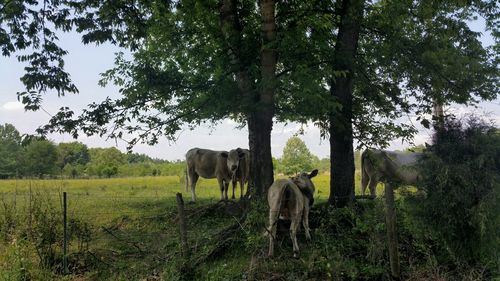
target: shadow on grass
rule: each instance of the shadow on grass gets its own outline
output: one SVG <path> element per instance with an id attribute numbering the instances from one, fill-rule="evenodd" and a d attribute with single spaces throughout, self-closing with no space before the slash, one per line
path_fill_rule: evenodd
<path id="1" fill-rule="evenodd" d="M 125 202 L 119 206 L 128 211 L 121 215 L 117 211 L 112 219 L 102 223 L 89 217 L 92 230 L 91 238 L 86 248 L 75 249 L 74 245 L 79 244 L 78 238 L 72 240 L 73 250 L 69 257 L 70 271 L 73 274 L 83 275 L 100 280 L 113 280 L 125 277 L 135 279 L 159 277 L 166 264 L 178 264 L 181 259 L 179 229 L 176 205 L 171 198 Z M 217 236 L 224 228 L 233 223 L 243 212 L 241 204 L 235 201 L 220 202 L 212 199 L 202 199 L 195 204 L 186 204 L 185 209 L 188 233 L 188 242 L 192 252 L 201 255 L 205 252 L 210 250 L 210 246 L 217 242 Z"/>

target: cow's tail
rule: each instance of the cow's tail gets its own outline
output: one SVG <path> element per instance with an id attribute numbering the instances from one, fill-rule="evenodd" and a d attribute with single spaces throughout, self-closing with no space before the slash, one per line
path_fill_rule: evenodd
<path id="1" fill-rule="evenodd" d="M 285 194 L 288 188 L 288 183 L 281 188 L 278 198 L 279 198 L 279 202 L 278 207 L 279 205 L 278 211 L 276 215 L 276 217 L 274 217 L 274 222 L 273 225 L 270 225 L 266 232 L 267 235 L 272 235 L 272 230 L 275 226 L 274 224 L 277 224 L 279 219 L 279 217 L 284 207 L 285 201 L 287 200 L 284 200 Z M 272 237 L 275 239 L 276 239 L 276 237 Z"/>
<path id="2" fill-rule="evenodd" d="M 286 200 L 284 200 L 286 196 L 286 193 L 289 189 L 289 183 L 287 183 L 282 189 L 280 193 L 279 205 L 278 220 L 280 214 L 283 210 L 285 206 L 286 202 Z"/>
<path id="3" fill-rule="evenodd" d="M 369 151 L 368 149 L 364 151 L 363 152 L 361 156 L 361 189 L 362 195 L 364 195 L 366 190 L 366 188 L 369 182 L 369 176 L 367 170 L 366 171 L 367 167 L 366 165 L 369 165 L 369 161 L 368 158 L 367 160 Z"/>

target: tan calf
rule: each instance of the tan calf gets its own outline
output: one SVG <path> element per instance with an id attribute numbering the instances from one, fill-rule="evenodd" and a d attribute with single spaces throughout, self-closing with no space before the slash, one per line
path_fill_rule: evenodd
<path id="1" fill-rule="evenodd" d="M 293 256 L 298 259 L 299 253 L 299 248 L 296 235 L 301 223 L 303 224 L 307 240 L 311 239 L 308 219 L 310 207 L 313 205 L 313 195 L 315 191 L 315 187 L 311 179 L 318 174 L 318 170 L 314 170 L 309 174 L 303 173 L 298 176 L 287 179 L 279 179 L 273 182 L 268 191 L 269 217 L 269 250 L 268 255 L 273 257 L 277 228 L 277 222 L 279 218 L 286 219 L 291 221 L 290 231 L 290 235 L 293 245 Z"/>

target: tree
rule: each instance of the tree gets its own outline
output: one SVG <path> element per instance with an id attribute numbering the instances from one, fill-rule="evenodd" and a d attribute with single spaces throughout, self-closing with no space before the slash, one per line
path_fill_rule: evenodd
<path id="1" fill-rule="evenodd" d="M 58 146 L 59 157 L 58 160 L 58 165 L 62 170 L 67 164 L 74 165 L 84 165 L 89 162 L 90 158 L 87 146 L 85 144 L 77 142 L 71 142 L 69 143 L 59 143 Z"/>
<path id="2" fill-rule="evenodd" d="M 314 156 L 310 152 L 304 142 L 298 137 L 292 137 L 288 139 L 288 140 L 283 150 L 283 156 L 281 160 L 284 167 L 284 173 L 288 175 L 295 174 L 299 172 L 310 171 L 313 169 Z"/>
<path id="3" fill-rule="evenodd" d="M 0 178 L 6 178 L 16 176 L 18 170 L 19 158 L 21 150 L 21 142 L 22 138 L 16 128 L 11 124 L 6 123 L 6 124 L 0 126 Z"/>
<path id="4" fill-rule="evenodd" d="M 58 158 L 57 165 L 65 175 L 75 178 L 80 175 L 84 173 L 85 165 L 89 162 L 90 158 L 87 147 L 85 144 L 77 142 L 72 142 L 68 143 L 59 143 L 57 147 L 58 151 Z"/>
<path id="5" fill-rule="evenodd" d="M 117 174 L 120 166 L 125 164 L 127 159 L 126 155 L 116 148 L 112 147 L 110 148 L 93 148 L 89 149 L 90 160 L 87 166 L 88 173 L 101 177 L 103 176 L 110 177 Z"/>
<path id="6" fill-rule="evenodd" d="M 419 186 L 426 192 L 412 196 L 408 199 L 411 218 L 415 226 L 415 234 L 436 239 L 442 247 L 435 250 L 440 253 L 436 255 L 440 264 L 456 266 L 458 261 L 467 263 L 474 266 L 480 265 L 483 269 L 488 269 L 493 272 L 498 271 L 497 263 L 500 246 L 498 242 L 499 234 L 497 230 L 500 226 L 499 218 L 500 214 L 500 162 L 498 158 L 500 154 L 500 135 L 498 129 L 476 117 L 470 117 L 463 121 L 449 118 L 438 131 L 434 134 L 432 144 L 427 149 L 426 155 L 419 167 L 423 176 Z"/>
<path id="7" fill-rule="evenodd" d="M 58 156 L 57 148 L 52 142 L 45 140 L 33 140 L 25 147 L 25 151 L 23 155 L 23 168 L 26 175 L 36 176 L 42 179 L 44 175 L 48 175 L 52 174 L 56 171 L 57 167 L 56 163 Z"/>
<path id="8" fill-rule="evenodd" d="M 120 138 L 125 137 L 124 133 L 139 132 L 139 137 L 129 140 L 131 145 L 141 141 L 151 144 L 157 143 L 159 136 L 164 135 L 173 140 L 181 125 L 195 126 L 206 121 L 216 122 L 225 117 L 232 117 L 248 124 L 252 172 L 250 185 L 256 188 L 259 195 L 273 180 L 270 139 L 274 109 L 275 75 L 277 52 L 273 45 L 276 38 L 275 3 L 269 0 L 260 1 L 258 9 L 253 1 L 180 1 L 173 3 L 162 1 L 68 1 L 45 2 L 42 10 L 30 2 L 7 2 L 0 10 L 6 21 L 6 28 L 0 30 L 4 38 L 0 46 L 6 55 L 31 47 L 35 50 L 32 55 L 18 57 L 22 60 L 31 63 L 30 71 L 22 78 L 27 90 L 18 94 L 28 109 L 38 109 L 44 92 L 48 90 L 57 90 L 60 95 L 77 91 L 63 68 L 63 56 L 66 52 L 58 47 L 56 35 L 49 26 L 68 32 L 74 26 L 82 35 L 84 43 L 109 41 L 135 52 L 133 62 L 124 61 L 122 56 L 117 56 L 117 68 L 106 73 L 103 83 L 112 81 L 122 88 L 123 98 L 115 101 L 107 100 L 99 104 L 93 104 L 80 116 L 75 116 L 73 111 L 65 107 L 52 119 L 51 125 L 41 129 L 45 131 L 59 130 L 72 133 L 75 137 L 82 131 L 88 134 L 97 134 Z M 106 124 L 113 122 L 116 126 L 109 132 Z"/>
<path id="9" fill-rule="evenodd" d="M 464 104 L 474 103 L 476 99 L 494 99 L 498 93 L 498 64 L 493 48 L 485 49 L 478 40 L 478 34 L 470 30 L 466 21 L 474 18 L 476 12 L 485 18 L 487 26 L 498 39 L 498 7 L 489 1 L 474 1 L 470 3 L 452 1 L 426 2 L 398 1 L 379 1 L 375 3 L 355 0 L 345 0 L 329 5 L 314 4 L 309 10 L 323 11 L 327 20 L 311 20 L 307 12 L 307 4 L 294 2 L 292 9 L 306 11 L 289 24 L 298 31 L 294 34 L 294 40 L 288 40 L 288 55 L 279 57 L 285 68 L 282 73 L 289 74 L 285 79 L 291 90 L 287 96 L 292 106 L 301 103 L 300 120 L 311 119 L 323 129 L 323 135 L 330 137 L 331 153 L 330 205 L 344 206 L 354 198 L 354 183 L 353 138 L 362 146 L 386 146 L 389 140 L 399 137 L 409 141 L 417 130 L 411 125 L 396 123 L 396 119 L 413 112 L 420 116 L 430 112 L 435 102 L 456 102 Z M 423 124 L 429 126 L 429 120 L 421 120 Z M 299 87 L 301 91 L 297 94 L 292 90 Z M 292 107 L 289 111 L 296 114 Z M 300 55 L 302 60 L 295 59 Z"/>
<path id="10" fill-rule="evenodd" d="M 353 115 L 353 90 L 356 58 L 359 36 L 364 9 L 365 0 L 343 0 L 340 5 L 340 23 L 338 28 L 337 39 L 335 44 L 333 62 L 333 69 L 334 73 L 343 71 L 343 75 L 334 75 L 331 80 L 330 87 L 330 93 L 335 99 L 339 101 L 341 108 L 337 111 L 330 113 L 329 118 L 330 148 L 331 170 L 330 191 L 329 204 L 343 207 L 350 201 L 354 200 L 354 173 L 355 169 L 354 164 L 353 131 L 352 125 Z"/>
<path id="11" fill-rule="evenodd" d="M 141 153 L 127 153 L 127 162 L 132 164 L 135 163 L 155 163 L 159 164 L 162 163 L 166 163 L 170 161 L 162 159 L 156 158 L 152 158 L 149 156 L 145 154 Z"/>
<path id="12" fill-rule="evenodd" d="M 140 141 L 155 145 L 162 134 L 174 140 L 176 133 L 183 126 L 193 127 L 205 122 L 215 123 L 222 118 L 233 118 L 248 125 L 252 167 L 251 184 L 260 195 L 272 181 L 272 165 L 270 138 L 273 118 L 282 121 L 315 121 L 331 141 L 331 185 L 330 204 L 343 206 L 353 199 L 353 139 L 366 146 L 383 146 L 396 137 L 411 138 L 416 128 L 394 121 L 412 111 L 419 115 L 429 112 L 433 102 L 457 102 L 467 104 L 477 99 L 491 99 L 498 95 L 498 74 L 496 49 L 485 50 L 478 40 L 479 34 L 471 31 L 467 24 L 477 14 L 485 18 L 487 28 L 498 38 L 498 6 L 492 1 L 386 1 L 368 2 L 360 0 L 324 1 L 259 1 L 259 5 L 247 0 L 193 1 L 73 1 L 48 1 L 41 11 L 29 1 L 8 1 L 0 9 L 0 17 L 7 24 L 0 26 L 0 46 L 6 55 L 33 47 L 34 53 L 19 58 L 31 63 L 23 80 L 27 89 L 19 95 L 27 109 L 38 109 L 44 91 L 54 90 L 61 94 L 77 91 L 64 71 L 62 56 L 66 53 L 57 46 L 56 36 L 51 27 L 67 31 L 75 27 L 82 35 L 84 43 L 100 43 L 108 41 L 133 51 L 133 59 L 128 61 L 118 54 L 115 68 L 105 73 L 102 83 L 114 83 L 121 88 L 122 98 L 92 104 L 79 116 L 65 106 L 41 132 L 60 131 L 69 132 L 76 136 L 81 132 L 121 138 L 127 133 L 137 132 L 139 137 L 129 140 L 131 145 Z"/>

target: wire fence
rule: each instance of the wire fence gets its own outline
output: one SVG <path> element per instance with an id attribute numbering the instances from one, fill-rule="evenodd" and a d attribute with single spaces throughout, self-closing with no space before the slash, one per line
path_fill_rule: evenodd
<path id="1" fill-rule="evenodd" d="M 51 266 L 63 274 L 77 272 L 93 267 L 112 267 L 121 265 L 124 259 L 138 259 L 152 266 L 158 262 L 168 259 L 179 252 L 179 239 L 175 198 L 154 195 L 150 196 L 100 195 L 66 192 L 6 192 L 0 193 L 0 236 L 4 242 L 21 233 L 28 233 L 28 237 L 37 247 L 37 253 L 41 263 Z"/>

